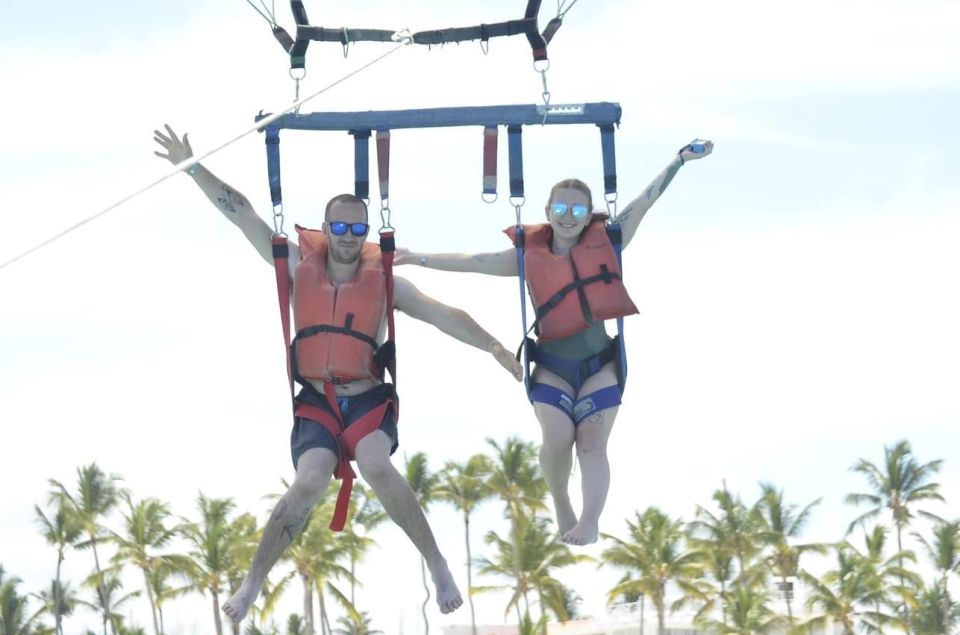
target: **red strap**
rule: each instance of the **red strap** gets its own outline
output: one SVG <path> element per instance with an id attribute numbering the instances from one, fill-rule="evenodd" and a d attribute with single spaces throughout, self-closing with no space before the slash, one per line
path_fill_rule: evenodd
<path id="1" fill-rule="evenodd" d="M 393 265 L 395 253 L 394 231 L 385 231 L 380 234 L 381 255 L 385 276 L 387 303 L 388 341 L 395 342 L 394 305 L 394 292 Z M 395 387 L 397 383 L 396 356 L 387 364 Z"/>
<path id="2" fill-rule="evenodd" d="M 291 340 L 290 317 L 290 285 L 289 262 L 289 247 L 286 236 L 277 235 L 272 238 L 272 248 L 278 293 L 279 309 L 280 309 L 288 379 L 292 400 L 294 392 L 294 382 L 292 372 L 292 366 L 290 344 Z"/>
<path id="3" fill-rule="evenodd" d="M 345 525 L 348 513 L 350 497 L 354 480 L 356 476 L 350 463 L 353 458 L 357 443 L 368 434 L 378 429 L 388 411 L 396 408 L 396 402 L 391 398 L 363 415 L 343 431 L 340 422 L 342 416 L 335 394 L 331 395 L 332 385 L 331 389 L 325 389 L 325 396 L 334 413 L 315 405 L 300 402 L 296 404 L 296 416 L 312 420 L 323 426 L 334 438 L 337 445 L 338 461 L 334 476 L 342 481 L 330 527 L 334 531 L 341 531 Z"/>
<path id="4" fill-rule="evenodd" d="M 335 506 L 335 511 L 329 527 L 334 531 L 341 531 L 345 525 L 355 474 L 350 463 L 350 458 L 343 436 L 346 428 L 339 406 L 333 383 L 328 381 L 324 385 L 325 396 L 340 428 L 335 436 L 338 448 L 338 465 L 334 475 L 342 480 Z"/>
<path id="5" fill-rule="evenodd" d="M 483 192 L 486 194 L 496 194 L 497 188 L 497 159 L 498 127 L 494 126 L 484 127 L 483 162 Z"/>
<path id="6" fill-rule="evenodd" d="M 390 130 L 382 130 L 376 132 L 376 142 L 379 184 L 379 188 L 381 200 L 389 199 L 389 168 L 390 146 Z"/>

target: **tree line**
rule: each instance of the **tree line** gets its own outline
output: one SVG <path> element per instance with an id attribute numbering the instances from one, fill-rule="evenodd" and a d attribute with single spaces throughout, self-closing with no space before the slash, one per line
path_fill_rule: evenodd
<path id="1" fill-rule="evenodd" d="M 960 520 L 947 520 L 920 508 L 931 501 L 945 502 L 935 478 L 942 461 L 919 462 L 906 440 L 885 448 L 882 462 L 860 459 L 850 468 L 865 478 L 866 490 L 845 496 L 859 514 L 833 543 L 804 542 L 801 536 L 820 499 L 801 505 L 788 501 L 780 487 L 761 482 L 759 497 L 749 503 L 723 483 L 707 506 L 696 506 L 691 519 L 674 518 L 655 507 L 635 511 L 621 535 L 602 534 L 603 549 L 595 565 L 620 569 L 623 577 L 606 593 L 609 603 L 651 604 L 661 635 L 670 612 L 691 610 L 696 627 L 721 634 L 806 633 L 835 624 L 844 634 L 902 632 L 929 635 L 955 633 L 960 620 L 960 604 L 952 598 L 950 585 L 960 574 Z M 97 614 L 103 635 L 176 635 L 165 630 L 164 609 L 186 595 L 199 594 L 209 599 L 213 633 L 242 635 L 368 635 L 380 633 L 357 598 L 358 568 L 375 544 L 374 535 L 388 517 L 370 490 L 359 482 L 355 487 L 350 520 L 342 533 L 328 531 L 335 503 L 335 487 L 316 509 L 267 582 L 243 629 L 222 617 L 218 606 L 238 589 L 252 561 L 263 528 L 253 514 L 237 509 L 233 499 L 197 496 L 193 517 L 179 517 L 161 499 L 136 497 L 116 474 L 106 473 L 95 463 L 78 468 L 74 484 L 50 480 L 47 501 L 34 509 L 39 529 L 56 555 L 53 579 L 47 588 L 22 593 L 20 580 L 0 567 L 0 635 L 63 635 L 70 620 Z M 559 541 L 547 503 L 547 489 L 537 467 L 537 445 L 515 437 L 499 442 L 489 439 L 486 451 L 433 471 L 424 452 L 406 457 L 406 476 L 425 510 L 446 503 L 461 513 L 467 557 L 468 611 L 475 634 L 474 594 L 502 592 L 505 615 L 516 622 L 522 635 L 545 634 L 548 622 L 578 618 L 580 595 L 555 577 L 560 569 L 591 560 Z M 503 507 L 503 526 L 487 529 L 478 548 L 470 523 L 476 509 L 491 500 Z M 60 573 L 66 553 L 89 552 L 90 573 L 80 581 L 65 581 Z M 290 592 L 302 598 L 302 609 L 277 625 L 277 601 Z M 134 623 L 124 615 L 132 599 L 144 596 L 149 612 Z M 803 566 L 813 553 L 829 558 L 830 569 L 815 575 Z M 422 565 L 424 630 L 429 635 L 430 587 Z M 120 575 L 135 573 L 136 588 L 124 588 Z M 925 531 L 917 530 L 916 518 L 929 518 Z M 919 547 L 919 553 L 904 546 L 905 537 Z M 803 597 L 803 611 L 793 604 Z M 921 571 L 935 572 L 926 580 Z"/>

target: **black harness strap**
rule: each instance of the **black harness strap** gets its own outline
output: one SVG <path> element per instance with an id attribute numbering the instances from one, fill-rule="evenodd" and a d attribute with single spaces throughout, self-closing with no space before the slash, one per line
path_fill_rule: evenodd
<path id="1" fill-rule="evenodd" d="M 608 284 L 615 280 L 622 280 L 621 275 L 617 273 L 611 273 L 605 265 L 601 265 L 601 273 L 596 275 L 581 279 L 577 279 L 573 282 L 565 286 L 556 293 L 547 301 L 540 306 L 537 311 L 537 317 L 534 323 L 534 327 L 539 334 L 538 324 L 543 318 L 547 314 L 559 305 L 562 300 L 571 292 L 576 290 L 578 291 L 587 285 L 601 282 Z"/>

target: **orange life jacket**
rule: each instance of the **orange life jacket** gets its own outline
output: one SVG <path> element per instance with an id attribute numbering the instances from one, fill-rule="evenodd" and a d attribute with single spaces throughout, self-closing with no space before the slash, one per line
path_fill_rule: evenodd
<path id="1" fill-rule="evenodd" d="M 311 380 L 342 382 L 361 379 L 382 379 L 382 371 L 374 360 L 386 308 L 386 281 L 379 248 L 371 244 L 363 244 L 358 272 L 352 279 L 337 286 L 329 278 L 326 271 L 328 242 L 322 232 L 298 227 L 300 259 L 295 271 L 293 293 L 293 308 L 296 336 L 294 343 L 295 363 L 299 376 Z"/>
<path id="2" fill-rule="evenodd" d="M 614 248 L 605 229 L 604 216 L 594 215 L 593 219 L 583 231 L 578 241 L 570 250 L 568 255 L 556 255 L 551 251 L 552 229 L 549 224 L 524 226 L 525 241 L 524 252 L 525 276 L 532 301 L 536 310 L 539 341 L 547 341 L 563 338 L 586 329 L 596 322 L 638 313 L 622 282 L 621 271 Z M 503 231 L 515 242 L 515 228 L 511 227 Z"/>

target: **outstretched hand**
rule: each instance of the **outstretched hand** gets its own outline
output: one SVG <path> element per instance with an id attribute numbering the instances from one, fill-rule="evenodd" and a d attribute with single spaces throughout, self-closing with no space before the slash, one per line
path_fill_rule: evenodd
<path id="1" fill-rule="evenodd" d="M 682 161 L 685 163 L 689 161 L 703 158 L 711 154 L 713 147 L 713 142 L 708 140 L 696 139 L 683 147 L 678 153 Z M 700 151 L 694 152 L 694 145 Z"/>
<path id="2" fill-rule="evenodd" d="M 398 266 L 400 265 L 415 264 L 419 256 L 406 248 L 396 247 L 393 264 Z"/>
<path id="3" fill-rule="evenodd" d="M 166 135 L 158 130 L 154 130 L 154 139 L 166 152 L 155 151 L 154 154 L 176 165 L 192 157 L 193 153 L 192 149 L 188 140 L 188 135 L 184 134 L 181 140 L 169 125 L 165 123 Z"/>
<path id="4" fill-rule="evenodd" d="M 521 365 L 514 355 L 505 349 L 499 342 L 495 342 L 492 348 L 491 352 L 500 365 L 511 373 L 517 381 L 523 380 L 523 370 Z"/>

